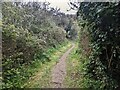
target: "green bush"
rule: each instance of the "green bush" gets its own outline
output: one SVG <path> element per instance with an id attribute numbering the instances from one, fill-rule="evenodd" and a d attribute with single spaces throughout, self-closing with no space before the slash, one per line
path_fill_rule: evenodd
<path id="1" fill-rule="evenodd" d="M 34 69 L 28 69 L 26 68 L 33 65 L 34 62 L 43 63 L 51 60 L 50 59 L 49 53 L 46 52 L 47 49 L 53 47 L 51 48 L 56 48 L 56 47 L 66 41 L 65 36 L 66 36 L 64 31 L 63 28 L 56 26 L 51 14 L 51 12 L 49 12 L 44 9 L 40 8 L 44 4 L 33 2 L 25 3 L 27 4 L 20 2 L 3 2 L 2 5 L 2 15 L 3 13 L 2 22 L 2 57 L 3 55 L 2 60 L 3 74 L 2 72 L 3 78 L 3 88 L 17 87 L 21 87 L 24 82 L 31 76 L 34 71 Z M 35 67 L 33 66 L 35 69 L 36 65 L 35 64 Z"/>

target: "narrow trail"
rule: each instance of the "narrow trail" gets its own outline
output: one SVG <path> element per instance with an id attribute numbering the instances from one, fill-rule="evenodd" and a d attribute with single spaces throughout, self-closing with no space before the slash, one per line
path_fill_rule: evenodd
<path id="1" fill-rule="evenodd" d="M 66 59 L 69 54 L 71 51 L 75 46 L 74 43 L 71 48 L 65 52 L 61 58 L 59 60 L 57 64 L 53 67 L 52 72 L 52 84 L 53 88 L 62 88 L 63 86 L 63 82 L 64 78 L 66 75 Z"/>

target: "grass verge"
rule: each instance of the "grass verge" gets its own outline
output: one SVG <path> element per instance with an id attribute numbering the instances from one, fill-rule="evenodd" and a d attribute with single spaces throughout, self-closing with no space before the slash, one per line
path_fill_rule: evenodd
<path id="1" fill-rule="evenodd" d="M 78 45 L 77 43 L 75 48 L 69 56 L 70 56 L 67 61 L 67 74 L 64 80 L 64 87 L 67 88 L 85 88 L 83 89 L 87 88 L 85 89 L 91 88 L 89 87 L 92 83 L 92 86 L 96 87 L 98 87 L 96 86 L 100 84 L 98 82 L 93 80 L 86 76 L 87 72 L 86 74 L 86 68 L 87 70 L 86 66 L 89 60 L 83 56 L 82 56 L 81 52 L 77 51 L 80 49 L 78 49 Z M 95 90 L 97 90 L 96 88 Z"/>
<path id="2" fill-rule="evenodd" d="M 77 43 L 74 50 L 73 50 L 69 56 L 70 56 L 67 61 L 67 74 L 64 80 L 64 87 L 67 88 L 82 88 L 82 72 L 81 74 L 82 70 L 82 65 L 80 59 L 80 55 L 81 54 L 77 53 L 78 48 L 78 44 Z"/>
<path id="3" fill-rule="evenodd" d="M 52 48 L 48 50 L 48 51 L 50 59 L 50 60 L 49 62 L 45 62 L 43 63 L 39 61 L 41 60 L 36 60 L 34 64 L 29 67 L 29 70 L 35 71 L 33 73 L 35 74 L 21 87 L 28 88 L 48 88 L 52 87 L 51 84 L 51 70 L 56 63 L 62 55 L 67 49 L 71 47 L 71 43 L 67 43 L 67 44 L 62 45 L 57 48 L 58 49 Z M 47 61 L 46 59 L 45 61 Z"/>

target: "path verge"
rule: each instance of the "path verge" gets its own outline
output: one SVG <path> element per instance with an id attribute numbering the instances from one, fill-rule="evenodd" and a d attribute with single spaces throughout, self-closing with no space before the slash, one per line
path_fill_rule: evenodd
<path id="1" fill-rule="evenodd" d="M 62 47 L 57 50 L 52 54 L 51 55 L 50 59 L 51 61 L 50 62 L 46 62 L 43 64 L 41 66 L 35 74 L 35 75 L 30 78 L 24 85 L 25 88 L 48 88 L 52 87 L 51 84 L 51 77 L 52 79 L 51 75 L 51 71 L 53 67 L 54 66 L 55 66 L 62 54 L 71 47 L 71 43 L 68 43 L 68 44 Z"/>
<path id="2" fill-rule="evenodd" d="M 62 88 L 63 85 L 62 85 L 64 78 L 66 74 L 66 60 L 69 54 L 74 47 L 75 46 L 73 43 L 72 47 L 67 50 L 59 60 L 58 62 L 54 67 L 52 71 L 52 80 L 53 88 Z"/>

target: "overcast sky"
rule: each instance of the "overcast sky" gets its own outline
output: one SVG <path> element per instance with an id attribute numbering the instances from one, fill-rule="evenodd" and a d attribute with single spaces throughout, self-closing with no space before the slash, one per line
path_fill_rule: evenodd
<path id="1" fill-rule="evenodd" d="M 51 5 L 49 6 L 56 7 L 56 6 L 61 9 L 61 11 L 67 14 L 75 14 L 77 12 L 74 10 L 68 11 L 66 11 L 70 8 L 68 4 L 69 0 L 45 0 L 51 3 Z"/>
<path id="2" fill-rule="evenodd" d="M 23 0 L 23 1 L 36 1 L 36 2 L 44 2 L 44 1 L 50 2 L 51 4 L 50 5 L 51 7 L 57 7 L 60 8 L 60 11 L 66 13 L 66 14 L 75 14 L 76 12 L 75 10 L 70 10 L 70 11 L 67 11 L 70 7 L 69 7 L 68 2 L 69 2 L 69 0 Z M 75 1 L 75 0 L 74 1 Z M 77 0 L 76 1 L 77 1 Z"/>

